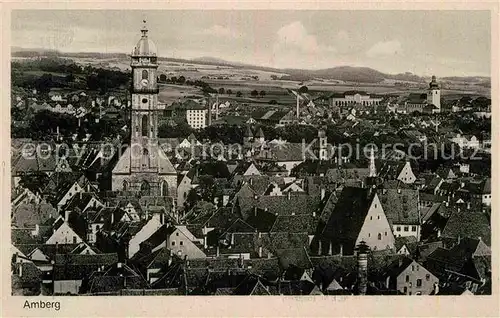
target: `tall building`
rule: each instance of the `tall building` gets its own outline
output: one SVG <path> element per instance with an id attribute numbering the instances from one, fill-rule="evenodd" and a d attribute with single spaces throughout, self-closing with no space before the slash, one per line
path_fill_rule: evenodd
<path id="1" fill-rule="evenodd" d="M 438 109 L 437 113 L 438 111 L 439 113 L 441 108 L 440 101 L 441 100 L 440 93 L 440 89 L 438 84 L 436 81 L 436 76 L 432 76 L 432 80 L 429 84 L 429 88 L 427 96 L 427 103 L 435 105 Z"/>
<path id="2" fill-rule="evenodd" d="M 158 63 L 157 58 L 156 46 L 148 37 L 148 30 L 144 20 L 144 25 L 141 31 L 142 35 L 131 55 L 132 80 L 131 91 L 131 105 L 130 124 L 131 130 L 130 143 L 112 172 L 112 190 L 139 191 L 144 195 L 176 197 L 177 174 L 175 169 L 158 143 L 158 95 L 159 91 L 157 80 Z"/>

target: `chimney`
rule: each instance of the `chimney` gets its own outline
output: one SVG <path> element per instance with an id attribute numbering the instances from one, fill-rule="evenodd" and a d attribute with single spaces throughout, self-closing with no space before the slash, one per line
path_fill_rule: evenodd
<path id="1" fill-rule="evenodd" d="M 168 260 L 168 265 L 169 267 L 172 263 L 173 256 L 174 254 L 172 250 L 170 250 L 170 256 Z"/>
<path id="2" fill-rule="evenodd" d="M 262 258 L 262 254 L 263 250 L 262 246 L 259 246 L 258 252 L 259 258 Z"/>
<path id="3" fill-rule="evenodd" d="M 437 236 L 438 238 L 441 237 L 441 231 L 442 230 L 438 229 Z"/>
<path id="4" fill-rule="evenodd" d="M 292 199 L 291 198 L 291 192 L 290 191 L 288 192 L 287 193 L 288 200 Z"/>
<path id="5" fill-rule="evenodd" d="M 208 246 L 207 243 L 207 236 L 205 233 L 203 237 L 204 243 L 204 247 L 206 250 Z"/>
<path id="6" fill-rule="evenodd" d="M 19 265 L 19 271 L 18 276 L 21 277 L 22 277 L 23 273 L 23 262 L 20 262 Z"/>
<path id="7" fill-rule="evenodd" d="M 249 180 L 249 184 L 252 185 L 253 185 L 253 180 L 251 177 Z"/>
<path id="8" fill-rule="evenodd" d="M 439 292 L 439 286 L 437 282 L 435 282 L 434 285 L 434 295 L 437 295 Z"/>
<path id="9" fill-rule="evenodd" d="M 316 212 L 317 211 L 313 210 L 313 217 L 316 217 Z"/>
<path id="10" fill-rule="evenodd" d="M 328 255 L 332 255 L 332 244 L 333 246 L 332 241 L 330 241 L 329 246 Z"/>
<path id="11" fill-rule="evenodd" d="M 340 256 L 343 256 L 343 244 L 340 244 L 340 254 L 339 252 Z"/>
<path id="12" fill-rule="evenodd" d="M 478 236 L 478 240 L 481 241 L 482 241 L 482 237 L 480 236 Z"/>
<path id="13" fill-rule="evenodd" d="M 321 200 L 323 200 L 325 196 L 326 190 L 325 188 L 321 188 Z"/>
<path id="14" fill-rule="evenodd" d="M 120 262 L 117 263 L 117 268 L 122 268 L 122 263 Z"/>
<path id="15" fill-rule="evenodd" d="M 461 238 L 459 234 L 457 238 L 457 243 L 460 244 L 461 240 Z"/>
<path id="16" fill-rule="evenodd" d="M 467 209 L 470 210 L 471 209 L 471 205 L 469 201 L 467 204 Z"/>
<path id="17" fill-rule="evenodd" d="M 35 224 L 35 229 L 33 233 L 32 232 L 33 236 L 38 236 L 39 234 L 39 224 Z"/>
<path id="18" fill-rule="evenodd" d="M 219 245 L 217 245 L 216 252 L 216 257 L 219 257 L 220 254 Z"/>
<path id="19" fill-rule="evenodd" d="M 112 211 L 111 214 L 111 225 L 114 224 L 114 211 Z"/>
<path id="20" fill-rule="evenodd" d="M 231 233 L 231 246 L 234 245 L 234 233 Z"/>
<path id="21" fill-rule="evenodd" d="M 367 258 L 368 246 L 362 241 L 360 243 L 357 248 L 358 252 L 357 254 L 358 268 L 358 294 L 360 295 L 364 295 L 366 294 L 367 284 Z"/>
<path id="22" fill-rule="evenodd" d="M 318 241 L 318 255 L 321 255 L 322 253 L 322 242 L 320 238 Z"/>
<path id="23" fill-rule="evenodd" d="M 401 194 L 401 189 L 399 187 L 397 190 L 398 195 L 399 194 Z"/>
<path id="24" fill-rule="evenodd" d="M 65 215 L 64 219 L 67 223 L 69 219 L 70 210 L 69 212 L 69 210 L 65 210 Z"/>

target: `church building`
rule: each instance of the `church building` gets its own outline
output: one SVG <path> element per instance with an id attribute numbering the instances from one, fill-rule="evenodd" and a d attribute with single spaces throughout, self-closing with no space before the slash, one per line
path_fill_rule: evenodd
<path id="1" fill-rule="evenodd" d="M 176 197 L 177 179 L 177 172 L 158 143 L 158 112 L 161 111 L 158 106 L 158 95 L 159 91 L 157 79 L 158 64 L 156 46 L 148 37 L 148 30 L 145 24 L 141 30 L 142 35 L 131 55 L 132 80 L 131 91 L 131 115 L 130 125 L 131 133 L 128 147 L 121 156 L 112 172 L 112 191 L 140 191 L 143 196 L 161 196 Z"/>

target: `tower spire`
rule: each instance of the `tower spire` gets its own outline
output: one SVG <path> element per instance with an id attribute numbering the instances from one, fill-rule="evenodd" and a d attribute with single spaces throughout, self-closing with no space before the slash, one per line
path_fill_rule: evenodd
<path id="1" fill-rule="evenodd" d="M 371 147 L 370 154 L 369 172 L 369 177 L 376 177 L 376 171 L 375 160 L 374 151 L 373 147 Z"/>

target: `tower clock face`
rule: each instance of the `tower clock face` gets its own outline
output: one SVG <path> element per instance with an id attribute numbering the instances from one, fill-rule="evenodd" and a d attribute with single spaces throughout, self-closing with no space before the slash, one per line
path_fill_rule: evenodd
<path id="1" fill-rule="evenodd" d="M 148 80 L 146 79 L 142 79 L 141 81 L 141 85 L 144 87 L 146 87 L 148 84 Z"/>

